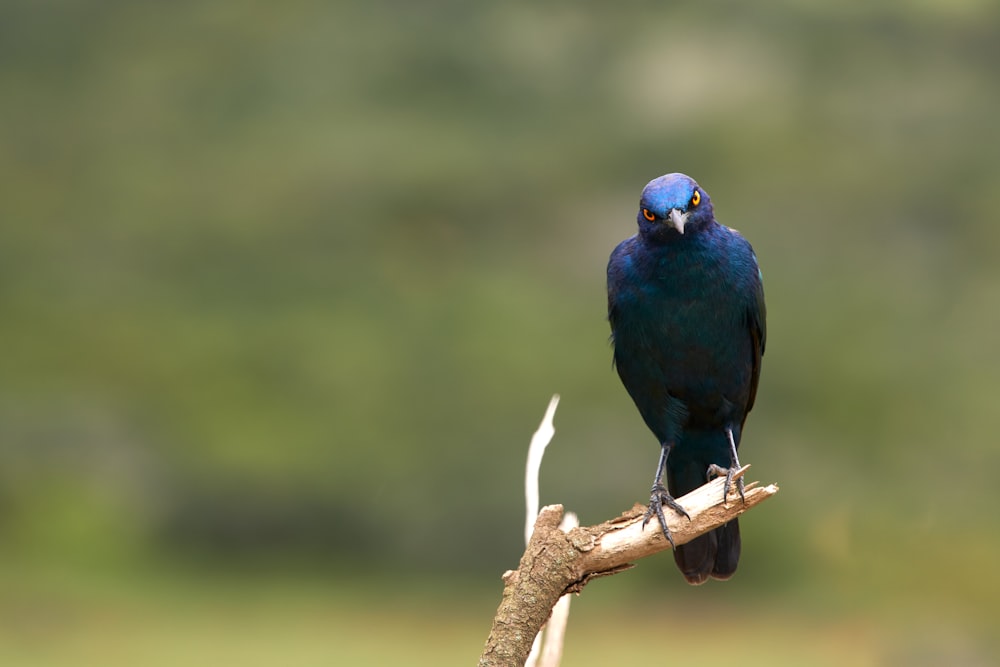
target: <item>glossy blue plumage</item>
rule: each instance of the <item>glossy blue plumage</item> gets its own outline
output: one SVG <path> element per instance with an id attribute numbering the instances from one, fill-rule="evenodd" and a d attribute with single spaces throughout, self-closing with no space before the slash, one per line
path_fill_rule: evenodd
<path id="1" fill-rule="evenodd" d="M 663 448 L 668 486 L 671 495 L 681 496 L 705 482 L 709 465 L 729 468 L 736 464 L 727 429 L 738 447 L 747 413 L 753 408 L 765 343 L 765 309 L 761 276 L 751 245 L 738 233 L 716 222 L 710 197 L 695 181 L 682 174 L 669 174 L 649 182 L 642 194 L 638 216 L 639 233 L 621 243 L 612 253 L 608 267 L 608 300 L 616 370 L 643 418 Z M 740 547 L 736 521 L 676 549 L 674 555 L 687 580 L 699 584 L 709 577 L 728 578 L 735 569 Z"/>

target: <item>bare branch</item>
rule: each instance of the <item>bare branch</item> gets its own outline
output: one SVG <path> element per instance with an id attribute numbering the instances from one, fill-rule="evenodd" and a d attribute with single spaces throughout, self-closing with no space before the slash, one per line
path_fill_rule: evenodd
<path id="1" fill-rule="evenodd" d="M 532 537 L 517 569 L 504 574 L 505 589 L 490 634 L 479 662 L 480 667 L 522 667 L 536 635 L 546 621 L 559 598 L 566 593 L 578 592 L 593 578 L 617 573 L 631 567 L 633 561 L 671 548 L 655 520 L 642 527 L 645 506 L 637 505 L 617 518 L 595 526 L 579 527 L 565 533 L 558 527 L 564 510 L 559 504 L 541 508 Z M 745 488 L 745 503 L 741 501 L 734 485 L 726 502 L 722 500 L 724 479 L 718 478 L 677 500 L 691 515 L 690 521 L 672 512 L 667 511 L 667 522 L 676 544 L 683 544 L 729 521 L 778 492 L 776 484 L 762 487 L 750 482 Z M 740 478 L 749 466 L 745 466 L 736 475 Z"/>
<path id="2" fill-rule="evenodd" d="M 553 421 L 554 415 L 560 399 L 559 395 L 555 394 L 551 398 L 539 427 L 533 435 L 530 443 L 525 475 L 526 509 L 525 544 L 529 541 L 538 512 L 539 500 L 539 470 L 544 453 L 555 432 Z"/>
<path id="3" fill-rule="evenodd" d="M 526 511 L 525 534 L 526 546 L 530 541 L 539 510 L 539 472 L 544 453 L 555 432 L 553 421 L 560 397 L 557 393 L 551 398 L 541 422 L 531 439 L 527 458 L 525 478 Z M 539 629 L 525 663 L 525 667 L 534 667 L 542 650 L 542 631 Z M 560 601 L 556 606 L 565 609 L 564 614 L 568 615 L 568 598 L 564 597 L 565 602 Z M 579 525 L 578 521 L 568 528 L 564 519 L 563 526 L 564 531 Z M 561 621 L 565 624 L 566 618 Z"/>

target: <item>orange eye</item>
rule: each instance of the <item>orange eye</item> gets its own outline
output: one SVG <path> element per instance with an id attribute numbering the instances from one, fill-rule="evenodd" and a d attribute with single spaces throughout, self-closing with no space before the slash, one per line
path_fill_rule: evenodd
<path id="1" fill-rule="evenodd" d="M 701 197 L 699 190 L 695 190 L 690 201 L 691 207 L 696 207 L 700 203 Z"/>
<path id="2" fill-rule="evenodd" d="M 652 212 L 647 209 L 643 208 L 642 211 L 643 216 L 649 221 L 653 221 L 655 220 L 655 216 Z"/>

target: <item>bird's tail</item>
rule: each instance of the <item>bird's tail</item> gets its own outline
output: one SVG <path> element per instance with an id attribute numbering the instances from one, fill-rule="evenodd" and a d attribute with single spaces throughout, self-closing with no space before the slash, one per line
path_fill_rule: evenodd
<path id="1" fill-rule="evenodd" d="M 699 585 L 711 578 L 722 580 L 728 579 L 735 573 L 740 555 L 741 543 L 738 520 L 734 519 L 724 525 L 674 549 L 675 562 L 689 584 Z M 671 453 L 667 463 L 667 480 L 670 493 L 677 499 L 707 482 L 707 468 L 713 463 L 727 469 L 730 465 L 729 443 L 725 431 L 703 432 L 686 433 Z"/>

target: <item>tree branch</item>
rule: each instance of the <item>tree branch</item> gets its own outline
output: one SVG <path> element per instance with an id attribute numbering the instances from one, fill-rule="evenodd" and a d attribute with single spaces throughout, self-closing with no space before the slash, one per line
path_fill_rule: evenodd
<path id="1" fill-rule="evenodd" d="M 564 508 L 560 505 L 545 506 L 540 512 L 530 541 L 517 570 L 504 573 L 505 589 L 479 663 L 480 667 L 523 667 L 536 635 L 548 618 L 554 605 L 564 593 L 579 593 L 592 578 L 618 573 L 630 568 L 636 560 L 671 548 L 655 519 L 642 527 L 646 507 L 638 504 L 619 517 L 595 526 L 579 527 L 565 533 L 558 528 Z M 733 484 L 727 501 L 722 500 L 724 480 L 721 476 L 677 500 L 691 515 L 690 521 L 670 510 L 666 511 L 667 523 L 676 544 L 683 544 L 733 519 L 776 493 L 779 488 L 773 484 L 761 488 L 754 482 L 746 484 L 744 504 Z M 749 466 L 745 466 L 735 476 L 740 478 Z"/>

